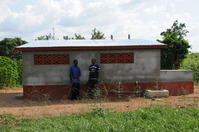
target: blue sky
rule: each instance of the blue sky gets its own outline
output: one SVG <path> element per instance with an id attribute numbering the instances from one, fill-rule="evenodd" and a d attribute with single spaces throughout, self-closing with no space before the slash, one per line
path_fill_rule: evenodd
<path id="1" fill-rule="evenodd" d="M 108 40 L 113 33 L 114 39 L 127 39 L 127 34 L 131 34 L 132 38 L 153 40 L 160 39 L 160 33 L 170 27 L 175 20 L 179 20 L 179 22 L 185 23 L 189 32 L 187 37 L 192 47 L 191 52 L 199 52 L 199 16 L 198 14 L 199 10 L 198 6 L 199 2 L 198 0 L 0 0 L 0 39 L 7 37 L 20 37 L 28 41 L 34 40 L 38 36 L 52 32 L 54 26 L 57 39 L 62 39 L 63 35 L 73 36 L 75 32 L 82 35 L 89 39 L 91 30 L 96 27 L 96 28 L 105 33 Z"/>

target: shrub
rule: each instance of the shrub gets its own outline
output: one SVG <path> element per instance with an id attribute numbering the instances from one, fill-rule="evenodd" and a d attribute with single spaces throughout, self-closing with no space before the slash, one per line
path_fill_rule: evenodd
<path id="1" fill-rule="evenodd" d="M 104 117 L 106 117 L 104 116 L 109 113 L 106 112 L 109 112 L 100 107 L 96 107 L 94 108 L 93 108 L 92 112 L 89 113 L 93 116 Z"/>
<path id="2" fill-rule="evenodd" d="M 186 56 L 186 60 L 185 58 L 181 64 L 181 68 L 180 66 L 181 69 L 192 70 L 193 72 L 194 77 L 194 81 L 197 83 L 199 83 L 199 53 L 194 53 L 190 54 Z"/>
<path id="3" fill-rule="evenodd" d="M 17 68 L 18 67 L 16 62 L 15 62 L 9 58 L 1 56 L 0 57 L 0 88 L 9 87 L 16 86 L 18 84 L 19 78 L 19 74 Z"/>
<path id="4" fill-rule="evenodd" d="M 21 86 L 22 82 L 22 67 L 23 61 L 21 60 L 17 60 L 16 62 L 17 66 L 17 70 L 18 74 L 17 84 L 20 84 Z"/>

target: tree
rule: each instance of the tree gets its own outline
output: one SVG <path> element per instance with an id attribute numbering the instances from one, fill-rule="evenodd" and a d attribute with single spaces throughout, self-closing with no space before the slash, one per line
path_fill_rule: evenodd
<path id="1" fill-rule="evenodd" d="M 63 39 L 66 40 L 84 40 L 86 38 L 84 37 L 79 34 L 76 34 L 75 32 L 75 36 L 70 38 L 66 35 L 67 36 L 63 36 Z"/>
<path id="2" fill-rule="evenodd" d="M 74 39 L 79 40 L 84 40 L 86 38 L 78 34 L 75 34 L 75 35 Z"/>
<path id="3" fill-rule="evenodd" d="M 190 47 L 188 40 L 185 39 L 186 36 L 188 32 L 186 29 L 186 25 L 183 23 L 178 23 L 177 19 L 173 24 L 171 28 L 169 29 L 168 29 L 160 34 L 162 36 L 162 40 L 157 40 L 162 43 L 167 44 L 168 47 L 164 49 L 161 50 L 161 69 L 178 69 L 180 66 L 180 64 L 185 57 L 188 52 L 188 50 Z"/>
<path id="4" fill-rule="evenodd" d="M 104 33 L 101 32 L 95 28 L 92 30 L 91 37 L 91 39 L 105 39 Z"/>
<path id="5" fill-rule="evenodd" d="M 55 39 L 53 35 L 50 33 L 49 34 L 40 36 L 35 39 L 36 40 L 54 40 Z"/>
<path id="6" fill-rule="evenodd" d="M 17 59 L 18 60 L 22 58 L 22 56 L 21 52 L 15 50 L 16 47 L 24 44 L 26 43 L 28 43 L 20 38 L 6 38 L 0 41 L 0 56 L 3 56 L 8 57 L 13 59 Z"/>
<path id="7" fill-rule="evenodd" d="M 64 41 L 65 40 L 69 40 L 69 38 L 66 34 L 66 36 L 63 36 Z"/>

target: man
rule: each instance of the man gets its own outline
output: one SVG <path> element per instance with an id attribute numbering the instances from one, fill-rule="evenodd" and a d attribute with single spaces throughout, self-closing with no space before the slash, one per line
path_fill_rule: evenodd
<path id="1" fill-rule="evenodd" d="M 91 62 L 92 63 L 89 67 L 89 73 L 88 88 L 88 93 L 90 97 L 93 97 L 94 96 L 94 92 L 96 89 L 96 84 L 98 83 L 99 73 L 100 67 L 96 64 L 96 60 L 94 59 L 92 59 Z"/>
<path id="2" fill-rule="evenodd" d="M 72 84 L 71 93 L 71 95 L 70 99 L 72 100 L 79 99 L 80 87 L 80 79 L 79 79 L 81 75 L 81 71 L 79 67 L 77 66 L 78 64 L 78 60 L 74 59 L 76 60 L 73 61 L 74 65 L 70 67 L 70 80 Z"/>

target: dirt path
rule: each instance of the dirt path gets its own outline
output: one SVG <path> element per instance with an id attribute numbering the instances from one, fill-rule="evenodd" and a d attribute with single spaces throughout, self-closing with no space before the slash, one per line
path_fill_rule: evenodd
<path id="1" fill-rule="evenodd" d="M 155 105 L 159 105 L 177 107 L 195 106 L 199 106 L 199 87 L 195 87 L 195 89 L 194 94 L 179 96 L 171 96 L 167 98 L 158 99 L 152 100 L 153 99 L 137 98 L 131 98 L 124 100 L 110 101 L 100 100 L 102 101 L 86 100 L 72 101 L 68 100 L 50 101 L 39 101 L 41 102 L 27 100 L 23 100 L 15 99 L 15 95 L 22 93 L 22 89 L 12 90 L 13 89 L 0 90 L 0 114 L 6 113 L 10 113 L 16 116 L 21 118 L 28 117 L 48 117 L 58 115 L 65 115 L 81 113 L 88 112 L 92 110 L 92 108 L 97 107 L 102 107 L 111 111 L 119 112 L 124 111 L 135 110 L 142 107 L 147 107 Z"/>

